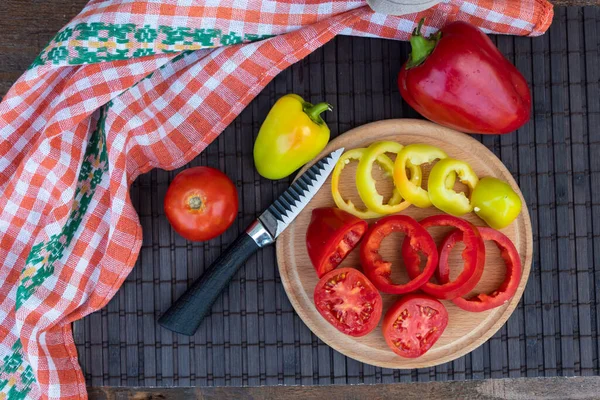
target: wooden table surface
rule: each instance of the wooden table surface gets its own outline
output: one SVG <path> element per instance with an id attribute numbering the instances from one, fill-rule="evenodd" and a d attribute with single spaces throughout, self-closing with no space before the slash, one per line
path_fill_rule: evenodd
<path id="1" fill-rule="evenodd" d="M 366 396 L 374 398 L 399 397 L 406 399 L 434 398 L 493 399 L 525 399 L 600 398 L 600 377 L 581 378 L 538 378 L 451 382 L 439 382 L 412 384 L 375 385 L 375 391 L 369 386 L 356 387 L 346 386 L 332 390 L 327 387 L 307 387 L 303 388 L 291 387 L 257 388 L 188 388 L 158 389 L 90 387 L 90 397 L 99 399 L 150 398 L 264 398 L 286 397 L 292 399 L 309 399 L 327 396 L 332 399 L 345 398 L 360 398 Z M 39 52 L 57 31 L 82 9 L 87 0 L 0 0 L 0 93 L 0 97 L 4 95 L 13 83 L 32 62 Z M 600 6 L 600 0 L 556 0 L 552 2 L 558 6 Z"/>

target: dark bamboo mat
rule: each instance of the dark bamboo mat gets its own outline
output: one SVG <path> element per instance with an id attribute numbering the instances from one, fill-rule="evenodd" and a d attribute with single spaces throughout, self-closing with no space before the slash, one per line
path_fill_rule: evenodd
<path id="1" fill-rule="evenodd" d="M 389 370 L 362 364 L 337 353 L 315 337 L 293 311 L 278 277 L 274 248 L 267 249 L 251 258 L 216 304 L 211 315 L 193 338 L 173 334 L 157 326 L 156 319 L 204 269 L 290 182 L 271 182 L 260 178 L 253 166 L 252 149 L 255 136 L 268 110 L 277 98 L 291 91 L 313 101 L 326 100 L 335 108 L 326 118 L 334 136 L 365 123 L 386 118 L 417 117 L 416 113 L 403 103 L 396 88 L 396 75 L 410 47 L 405 43 L 373 39 L 339 37 L 276 78 L 211 146 L 191 164 L 218 167 L 234 180 L 240 193 L 240 218 L 226 234 L 208 243 L 191 244 L 172 233 L 161 208 L 169 182 L 177 172 L 154 171 L 139 178 L 131 190 L 144 230 L 144 241 L 138 264 L 114 299 L 102 310 L 73 325 L 82 367 L 89 385 L 231 385 L 334 384 L 599 374 L 600 314 L 600 246 L 600 8 L 556 8 L 555 22 L 545 36 L 538 38 L 495 37 L 496 44 L 523 73 L 532 87 L 534 115 L 530 123 L 513 135 L 478 137 L 484 144 L 497 154 L 517 179 L 530 208 L 535 243 L 533 269 L 523 298 L 515 313 L 490 341 L 462 358 L 434 368 L 414 370 Z"/>

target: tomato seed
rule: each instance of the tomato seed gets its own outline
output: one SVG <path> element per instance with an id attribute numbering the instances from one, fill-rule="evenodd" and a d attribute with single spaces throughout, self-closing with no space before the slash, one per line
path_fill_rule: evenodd
<path id="1" fill-rule="evenodd" d="M 419 308 L 421 315 L 423 315 L 429 318 L 430 318 L 438 314 L 438 311 L 428 306 L 419 306 Z"/>
<path id="2" fill-rule="evenodd" d="M 409 350 L 411 347 L 410 343 L 407 343 L 399 339 L 395 341 L 393 341 L 393 343 L 396 347 L 401 349 L 404 350 Z"/>

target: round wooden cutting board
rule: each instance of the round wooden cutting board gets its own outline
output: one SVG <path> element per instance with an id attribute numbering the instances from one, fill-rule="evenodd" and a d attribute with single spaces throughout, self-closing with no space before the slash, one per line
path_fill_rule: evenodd
<path id="1" fill-rule="evenodd" d="M 318 280 L 307 253 L 305 237 L 312 210 L 319 207 L 333 207 L 330 178 L 288 229 L 277 239 L 277 256 L 281 278 L 288 296 L 293 306 L 306 325 L 325 343 L 347 356 L 365 363 L 383 367 L 404 369 L 430 367 L 455 359 L 471 351 L 482 344 L 501 328 L 516 307 L 524 290 L 530 271 L 532 259 L 532 236 L 530 218 L 525 202 L 517 185 L 510 173 L 498 158 L 483 145 L 468 135 L 451 130 L 426 121 L 405 119 L 381 121 L 362 126 L 345 133 L 331 142 L 317 159 L 341 147 L 347 150 L 367 146 L 375 141 L 390 140 L 404 144 L 425 143 L 441 147 L 450 157 L 466 161 L 471 165 L 479 177 L 492 176 L 508 181 L 523 200 L 523 209 L 518 218 L 503 231 L 514 243 L 521 257 L 523 273 L 516 295 L 506 305 L 481 313 L 473 313 L 462 310 L 449 301 L 443 301 L 449 313 L 448 327 L 435 345 L 424 355 L 415 359 L 407 359 L 398 356 L 387 347 L 381 331 L 381 325 L 368 335 L 358 338 L 347 336 L 338 331 L 319 314 L 313 303 L 313 292 Z M 494 244 L 486 242 L 486 262 L 483 277 L 474 292 L 491 292 L 502 282 L 505 272 L 505 266 Z M 392 279 L 399 283 L 407 281 L 400 253 L 402 235 L 395 233 L 384 240 L 380 252 L 385 259 L 393 263 Z M 350 198 L 359 207 L 364 207 L 357 194 L 355 184 L 355 162 L 347 164 L 340 177 L 340 191 L 345 199 Z M 463 263 L 460 255 L 465 245 L 457 244 L 450 258 L 452 280 L 460 273 Z M 443 213 L 435 208 L 423 209 L 412 206 L 402 212 L 419 220 L 427 216 Z M 393 186 L 391 179 L 378 172 L 373 172 L 378 181 L 378 190 L 383 194 L 390 193 Z M 340 266 L 360 268 L 358 249 L 354 249 Z M 384 315 L 390 305 L 402 296 L 382 294 L 384 303 Z M 437 243 L 449 230 L 442 228 L 429 230 Z M 474 213 L 462 217 L 479 226 L 486 226 Z M 424 168 L 424 179 L 428 173 L 428 168 Z M 311 166 L 307 165 L 301 173 Z"/>

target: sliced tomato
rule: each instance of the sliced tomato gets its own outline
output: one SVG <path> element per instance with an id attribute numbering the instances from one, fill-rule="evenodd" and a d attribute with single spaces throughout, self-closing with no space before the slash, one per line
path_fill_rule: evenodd
<path id="1" fill-rule="evenodd" d="M 372 283 L 358 270 L 351 268 L 340 268 L 331 271 L 322 277 L 315 288 L 314 297 L 315 306 L 321 315 L 332 325 L 341 332 L 348 335 L 357 337 L 367 335 L 378 325 L 382 312 L 382 297 Z"/>
<path id="2" fill-rule="evenodd" d="M 313 210 L 311 221 L 307 229 L 306 238 L 307 250 L 312 263 L 319 277 L 321 277 L 338 266 L 348 254 L 358 243 L 368 227 L 367 222 L 344 211 L 337 208 L 318 208 Z"/>
<path id="3" fill-rule="evenodd" d="M 378 220 L 369 230 L 365 236 L 360 251 L 361 263 L 366 274 L 376 287 L 383 292 L 393 294 L 399 294 L 408 293 L 418 289 L 425 284 L 435 272 L 438 261 L 438 254 L 436 246 L 430 234 L 414 219 L 405 215 L 392 215 Z M 402 249 L 402 254 L 408 272 L 412 269 L 419 271 L 415 274 L 410 275 L 411 281 L 405 284 L 394 284 L 391 279 L 391 263 L 383 260 L 379 252 L 380 245 L 383 239 L 393 232 L 402 232 L 406 234 L 405 243 L 407 247 Z M 421 273 L 420 268 L 420 251 L 428 258 L 425 267 Z"/>
<path id="4" fill-rule="evenodd" d="M 435 226 L 443 226 L 454 227 L 462 231 L 465 248 L 461 255 L 464 260 L 464 265 L 463 270 L 455 280 L 440 284 L 429 282 L 422 286 L 421 290 L 437 298 L 449 300 L 465 295 L 474 289 L 483 274 L 483 269 L 485 261 L 485 245 L 477 227 L 465 220 L 449 215 L 435 215 L 421 220 L 420 223 L 424 228 L 429 228 Z M 405 239 L 402 250 L 405 260 L 409 257 L 418 260 L 418 255 L 412 247 L 412 243 Z M 405 262 L 408 275 L 413 279 L 421 275 L 418 262 Z"/>
<path id="5" fill-rule="evenodd" d="M 448 323 L 448 313 L 443 304 L 437 300 L 426 295 L 412 294 L 403 297 L 391 306 L 385 315 L 382 327 L 384 337 L 388 346 L 397 354 L 406 358 L 415 358 L 424 354 L 433 346 L 443 333 Z"/>
<path id="6" fill-rule="evenodd" d="M 458 307 L 467 311 L 476 312 L 482 312 L 502 305 L 509 301 L 515 294 L 521 279 L 522 269 L 520 257 L 514 245 L 509 238 L 500 232 L 490 228 L 480 227 L 478 229 L 484 241 L 494 241 L 497 246 L 506 265 L 506 271 L 505 278 L 500 287 L 489 294 L 482 293 L 468 298 L 459 297 L 452 300 Z M 444 240 L 441 247 L 438 275 L 440 282 L 444 283 L 449 281 L 449 273 L 448 258 L 451 251 L 457 242 L 462 241 L 463 233 L 459 230 L 454 230 Z"/>

